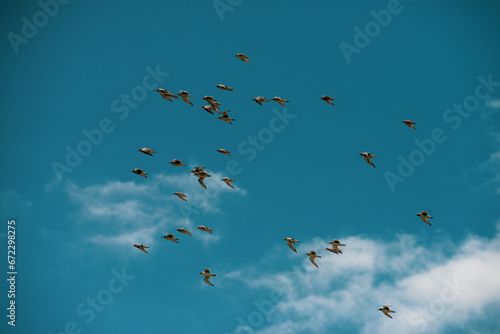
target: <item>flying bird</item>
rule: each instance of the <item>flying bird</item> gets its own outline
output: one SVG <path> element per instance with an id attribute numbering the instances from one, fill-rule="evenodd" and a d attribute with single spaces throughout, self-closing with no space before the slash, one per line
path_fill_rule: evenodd
<path id="1" fill-rule="evenodd" d="M 230 124 L 233 124 L 230 122 L 236 120 L 232 118 L 231 119 L 228 115 L 228 111 L 229 112 L 231 111 L 230 110 L 222 112 L 222 116 L 218 117 L 218 119 L 219 119 L 226 122 Z"/>
<path id="2" fill-rule="evenodd" d="M 294 246 L 294 245 L 296 242 L 300 242 L 301 241 L 288 237 L 287 237 L 282 240 L 284 240 L 288 243 L 287 244 L 291 250 L 292 248 L 292 250 L 297 253 L 297 251 Z"/>
<path id="3" fill-rule="evenodd" d="M 273 97 L 272 100 L 278 103 L 284 107 L 287 107 L 283 104 L 286 102 L 290 102 L 289 101 L 284 99 L 280 97 Z"/>
<path id="4" fill-rule="evenodd" d="M 222 90 L 233 91 L 233 89 L 225 85 L 219 84 L 217 85 L 216 86 L 216 87 Z"/>
<path id="5" fill-rule="evenodd" d="M 318 268 L 319 268 L 315 260 L 315 258 L 321 258 L 321 256 L 317 255 L 317 253 L 313 250 L 311 250 L 310 253 L 305 254 L 309 256 L 309 258 L 310 262 L 315 266 Z"/>
<path id="6" fill-rule="evenodd" d="M 217 100 L 211 96 L 207 96 L 209 95 L 205 96 L 202 99 L 206 101 L 208 103 L 212 105 L 213 103 L 217 102 Z"/>
<path id="7" fill-rule="evenodd" d="M 180 198 L 180 199 L 186 201 L 186 202 L 188 201 L 184 198 L 187 197 L 189 197 L 181 192 L 176 192 L 172 195 L 175 195 Z"/>
<path id="8" fill-rule="evenodd" d="M 421 219 L 423 221 L 430 226 L 432 226 L 427 219 L 432 219 L 435 217 L 430 216 L 427 211 L 422 211 L 415 216 L 419 216 Z"/>
<path id="9" fill-rule="evenodd" d="M 186 91 L 181 90 L 178 94 L 182 99 L 184 101 L 190 105 L 193 106 L 193 104 L 189 101 L 188 97 L 194 97 L 191 95 Z"/>
<path id="10" fill-rule="evenodd" d="M 324 95 L 324 96 L 319 99 L 321 99 L 325 101 L 325 102 L 334 106 L 336 105 L 331 102 L 334 100 L 336 100 L 328 95 Z"/>
<path id="11" fill-rule="evenodd" d="M 195 169 L 190 172 L 197 176 L 198 176 L 198 181 L 206 190 L 207 188 L 204 182 L 204 178 L 209 177 L 211 177 L 212 176 L 205 171 L 204 172 L 205 167 L 195 167 Z"/>
<path id="12" fill-rule="evenodd" d="M 157 93 L 158 91 L 162 97 L 171 102 L 173 101 L 171 100 L 169 99 L 172 98 L 178 99 L 178 97 L 176 95 L 169 91 L 164 89 L 156 89 Z"/>
<path id="13" fill-rule="evenodd" d="M 363 152 L 358 155 L 362 156 L 365 160 L 365 161 L 375 168 L 375 166 L 371 160 L 371 158 L 377 157 L 377 156 L 370 154 L 372 153 Z"/>
<path id="14" fill-rule="evenodd" d="M 148 148 L 141 148 L 137 151 L 139 151 L 143 153 L 148 155 L 153 156 L 152 153 L 156 153 L 156 151 L 152 149 Z"/>
<path id="15" fill-rule="evenodd" d="M 410 120 L 405 120 L 401 122 L 405 124 L 409 127 L 413 129 L 416 129 L 413 125 L 418 123 L 413 122 Z"/>
<path id="16" fill-rule="evenodd" d="M 219 113 L 220 114 L 219 110 L 218 112 L 218 107 L 216 106 L 210 105 L 206 105 L 201 107 L 203 109 L 209 113 L 213 114 L 213 111 L 215 111 Z"/>
<path id="17" fill-rule="evenodd" d="M 170 162 L 168 162 L 174 166 L 185 166 L 187 165 L 183 164 L 181 160 L 177 159 L 174 159 Z"/>
<path id="18" fill-rule="evenodd" d="M 269 102 L 269 100 L 263 97 L 259 96 L 256 97 L 252 99 L 252 100 L 259 104 L 260 105 L 262 105 L 262 102 Z"/>
<path id="19" fill-rule="evenodd" d="M 168 233 L 161 237 L 167 240 L 174 241 L 172 242 L 179 243 L 177 240 L 179 239 L 177 237 L 176 239 L 172 233 Z"/>
<path id="20" fill-rule="evenodd" d="M 136 173 L 134 174 L 140 175 L 146 178 L 147 178 L 148 173 L 146 173 L 141 169 L 137 168 L 133 170 L 130 172 Z"/>
<path id="21" fill-rule="evenodd" d="M 378 309 L 378 310 L 383 312 L 386 316 L 392 319 L 392 316 L 388 313 L 395 313 L 395 311 L 389 309 L 391 308 L 389 308 L 391 305 L 388 306 L 383 306 L 383 307 Z"/>
<path id="22" fill-rule="evenodd" d="M 209 232 L 207 233 L 213 234 L 213 230 L 205 226 L 199 225 L 201 226 L 199 226 L 196 228 L 202 231 Z"/>
<path id="23" fill-rule="evenodd" d="M 190 233 L 187 229 L 183 228 L 177 228 L 176 230 L 181 233 L 186 234 L 190 236 L 192 236 L 191 231 Z"/>
<path id="24" fill-rule="evenodd" d="M 342 251 L 338 248 L 331 247 L 328 247 L 324 249 L 326 250 L 336 254 L 342 254 Z"/>
<path id="25" fill-rule="evenodd" d="M 147 254 L 148 254 L 148 251 L 147 253 L 146 248 L 150 248 L 150 247 L 140 244 L 134 244 L 133 247 L 135 247 L 139 249 Z"/>
<path id="26" fill-rule="evenodd" d="M 242 53 L 239 53 L 234 56 L 236 57 L 243 61 L 248 62 L 250 63 L 249 59 L 248 61 L 249 57 Z"/>
<path id="27" fill-rule="evenodd" d="M 231 152 L 225 149 L 217 149 L 217 152 L 230 156 L 231 156 L 230 154 Z"/>
<path id="28" fill-rule="evenodd" d="M 230 187 L 234 189 L 234 187 L 231 183 L 231 182 L 235 182 L 235 180 L 233 180 L 227 177 L 225 177 L 221 180 L 224 182 Z"/>
<path id="29" fill-rule="evenodd" d="M 342 251 L 338 248 L 341 246 L 347 246 L 344 244 L 340 243 L 340 241 L 336 239 L 333 240 L 328 243 L 331 244 L 332 247 L 329 247 L 325 250 L 328 250 L 336 254 L 342 254 Z"/>
<path id="30" fill-rule="evenodd" d="M 204 170 L 206 167 L 195 166 L 194 168 L 195 169 L 190 172 L 194 174 L 195 174 L 195 175 L 201 172 L 204 172 Z"/>
<path id="31" fill-rule="evenodd" d="M 217 275 L 212 273 L 211 273 L 209 269 L 207 268 L 202 269 L 205 271 L 199 273 L 204 276 L 204 277 L 203 281 L 208 284 L 212 286 L 215 286 L 209 281 L 210 277 L 214 277 Z"/>

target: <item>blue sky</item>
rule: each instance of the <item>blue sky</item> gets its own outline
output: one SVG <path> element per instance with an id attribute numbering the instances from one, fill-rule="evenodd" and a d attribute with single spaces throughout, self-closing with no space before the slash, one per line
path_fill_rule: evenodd
<path id="1" fill-rule="evenodd" d="M 1 74 L 5 84 L 1 94 L 2 173 L 0 195 L 4 226 L 0 232 L 1 247 L 6 252 L 7 219 L 16 219 L 16 329 L 1 321 L 1 333 L 197 332 L 222 333 L 327 333 L 335 329 L 345 333 L 498 333 L 500 305 L 500 206 L 500 48 L 498 41 L 500 6 L 495 1 L 376 1 L 366 2 L 312 1 L 171 1 L 45 2 L 3 2 L 1 28 L 3 33 Z M 235 120 L 231 126 L 201 109 L 204 95 L 214 96 Z M 168 103 L 154 89 L 188 90 L 194 107 L 179 99 Z M 205 166 L 211 175 L 204 190 L 189 171 L 195 166 Z M 324 249 L 332 238 L 346 243 L 342 255 L 328 254 Z M 280 96 L 290 101 L 285 108 L 272 101 L 259 106 L 251 98 Z M 432 210 L 432 228 L 415 216 L 421 210 Z M 215 274 L 211 288 L 198 273 L 208 266 Z M 315 269 L 304 254 L 315 249 L 322 257 Z M 389 303 L 396 312 L 392 321 L 376 309 Z M 359 156 L 360 151 L 375 154 L 374 169 Z M 297 254 L 288 249 L 284 237 L 298 238 Z M 143 146 L 157 150 L 153 158 L 136 151 Z M 166 232 L 176 233 L 179 245 L 161 238 Z M 132 247 L 135 242 L 151 246 L 147 255 Z M 150 174 L 148 180 L 129 172 L 140 167 Z M 178 190 L 189 195 L 187 204 L 171 194 Z M 233 190 L 220 181 L 225 176 L 236 180 Z M 335 98 L 334 107 L 318 99 L 325 94 Z M 214 229 L 213 236 L 195 229 L 200 224 Z M 171 159 L 182 159 L 188 167 L 170 166 Z M 180 226 L 193 232 L 193 238 L 174 231 Z M 251 64 L 233 57 L 240 52 L 249 55 Z M 417 122 L 415 131 L 400 122 L 407 119 Z M 234 92 L 218 90 L 216 84 L 229 85 Z M 232 152 L 231 158 L 215 151 L 220 147 Z M 5 292 L 0 298 L 5 308 L 9 301 Z M 9 290 L 4 279 L 1 291 Z"/>

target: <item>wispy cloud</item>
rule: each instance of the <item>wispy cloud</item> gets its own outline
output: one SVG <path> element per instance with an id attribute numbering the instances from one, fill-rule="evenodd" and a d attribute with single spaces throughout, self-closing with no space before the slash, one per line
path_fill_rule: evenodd
<path id="1" fill-rule="evenodd" d="M 467 327 L 468 322 L 476 320 L 476 316 L 494 303 L 499 307 L 500 299 L 500 281 L 492 278 L 500 276 L 500 235 L 489 239 L 471 236 L 460 244 L 435 245 L 425 248 L 413 236 L 403 235 L 389 242 L 356 236 L 342 239 L 347 245 L 343 255 L 328 254 L 324 249 L 326 244 L 325 240 L 316 239 L 298 249 L 298 261 L 302 264 L 286 272 L 267 274 L 256 268 L 243 268 L 228 275 L 231 279 L 239 279 L 252 289 L 270 290 L 270 296 L 281 296 L 266 311 L 267 321 L 258 325 L 249 318 L 241 317 L 239 325 L 233 333 L 255 332 L 260 334 L 311 333 L 323 333 L 342 325 L 356 328 L 359 333 L 440 333 L 449 326 Z M 323 257 L 317 260 L 319 269 L 312 266 L 304 254 L 310 249 L 316 249 Z M 393 319 L 389 319 L 376 309 L 389 303 L 396 312 Z M 255 305 L 264 305 L 264 301 L 254 301 Z M 247 279 L 249 271 L 253 272 L 252 280 Z M 289 251 L 284 244 L 283 252 Z"/>
<path id="2" fill-rule="evenodd" d="M 19 214 L 20 210 L 23 210 L 32 205 L 32 203 L 24 198 L 23 196 L 16 191 L 12 190 L 0 192 L 0 209 L 3 214 L 7 216 L 6 218 L 15 218 L 16 215 Z"/>
<path id="3" fill-rule="evenodd" d="M 69 181 L 65 185 L 68 196 L 78 207 L 76 218 L 83 229 L 87 228 L 93 232 L 85 236 L 87 241 L 103 245 L 130 244 L 136 243 L 153 244 L 159 240 L 158 235 L 162 235 L 167 232 L 175 232 L 176 228 L 183 227 L 195 233 L 206 244 L 219 240 L 221 236 L 209 235 L 205 232 L 195 231 L 194 219 L 201 214 L 213 214 L 221 212 L 220 203 L 220 197 L 226 192 L 245 194 L 243 189 L 231 189 L 222 182 L 207 182 L 208 191 L 199 185 L 195 176 L 191 175 L 171 175 L 157 174 L 147 180 L 139 179 L 135 181 L 124 182 L 118 181 L 109 181 L 103 184 L 87 186 L 81 186 Z M 189 195 L 187 203 L 172 195 L 176 191 L 180 191 Z M 223 179 L 218 173 L 212 173 L 213 179 Z"/>

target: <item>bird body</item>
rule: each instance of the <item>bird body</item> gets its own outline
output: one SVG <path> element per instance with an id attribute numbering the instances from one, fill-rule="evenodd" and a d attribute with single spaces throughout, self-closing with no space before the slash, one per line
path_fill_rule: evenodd
<path id="1" fill-rule="evenodd" d="M 294 245 L 296 242 L 300 242 L 301 241 L 288 237 L 284 238 L 283 240 L 287 242 L 287 244 L 291 250 L 292 248 L 292 250 L 297 253 L 297 251 L 294 246 Z"/>
<path id="2" fill-rule="evenodd" d="M 193 106 L 193 104 L 189 101 L 188 97 L 194 97 L 191 95 L 186 91 L 181 90 L 178 94 L 182 99 L 184 101 L 190 105 Z"/>
<path id="3" fill-rule="evenodd" d="M 207 233 L 213 234 L 213 230 L 205 226 L 199 225 L 201 226 L 199 226 L 196 228 L 202 231 L 209 232 Z"/>
<path id="4" fill-rule="evenodd" d="M 418 123 L 413 122 L 410 120 L 405 120 L 401 122 L 405 124 L 409 127 L 413 129 L 417 129 L 412 125 L 414 125 Z"/>
<path id="5" fill-rule="evenodd" d="M 430 216 L 427 211 L 422 211 L 419 213 L 415 215 L 419 216 L 421 219 L 421 220 L 430 226 L 432 226 L 428 219 L 432 219 L 435 217 Z"/>
<path id="6" fill-rule="evenodd" d="M 308 255 L 309 257 L 309 259 L 312 264 L 316 267 L 319 268 L 315 260 L 317 258 L 321 258 L 321 256 L 317 255 L 317 253 L 313 250 L 310 251 L 310 252 L 305 255 Z"/>
<path id="7" fill-rule="evenodd" d="M 371 158 L 377 157 L 377 156 L 370 154 L 372 153 L 363 152 L 358 155 L 362 156 L 365 160 L 365 161 L 375 168 L 375 166 L 371 160 Z"/>
<path id="8" fill-rule="evenodd" d="M 331 97 L 327 95 L 324 95 L 324 96 L 319 99 L 321 99 L 325 101 L 325 102 L 334 106 L 336 105 L 331 102 L 334 100 L 336 100 Z"/>
<path id="9" fill-rule="evenodd" d="M 233 91 L 233 89 L 225 85 L 219 84 L 217 85 L 216 86 L 216 87 L 222 90 Z"/>
<path id="10" fill-rule="evenodd" d="M 284 103 L 286 102 L 290 102 L 289 101 L 284 99 L 280 97 L 276 97 L 278 96 L 274 97 L 273 96 L 272 100 L 278 103 L 284 107 L 286 107 Z"/>
<path id="11" fill-rule="evenodd" d="M 171 100 L 169 99 L 172 98 L 178 99 L 178 97 L 176 95 L 169 91 L 164 89 L 156 89 L 157 93 L 158 91 L 162 97 L 171 102 L 173 101 Z"/>
<path id="12" fill-rule="evenodd" d="M 174 241 L 172 242 L 179 243 L 178 240 L 177 242 L 178 238 L 175 238 L 175 237 L 172 233 L 168 233 L 161 237 L 167 240 Z"/>
<path id="13" fill-rule="evenodd" d="M 231 183 L 231 182 L 235 182 L 235 180 L 233 180 L 227 177 L 224 177 L 221 181 L 225 182 L 228 186 L 234 189 L 234 187 Z"/>
<path id="14" fill-rule="evenodd" d="M 211 273 L 209 269 L 207 268 L 203 268 L 204 271 L 200 272 L 200 275 L 203 275 L 204 277 L 203 281 L 208 284 L 212 286 L 214 286 L 210 281 L 210 277 L 214 277 L 217 275 L 212 273 Z"/>
<path id="15" fill-rule="evenodd" d="M 136 174 L 144 177 L 147 178 L 148 173 L 146 173 L 141 169 L 137 168 L 131 171 L 132 172 Z"/>
<path id="16" fill-rule="evenodd" d="M 386 316 L 392 319 L 392 316 L 388 313 L 395 313 L 395 311 L 389 309 L 390 305 L 388 306 L 383 306 L 383 307 L 378 309 L 378 310 L 383 312 Z"/>
<path id="17" fill-rule="evenodd" d="M 239 53 L 234 56 L 236 57 L 243 61 L 248 62 L 250 63 L 249 58 L 249 57 L 242 53 Z"/>
<path id="18" fill-rule="evenodd" d="M 148 155 L 153 156 L 152 153 L 156 153 L 156 151 L 152 149 L 148 148 L 141 148 L 137 151 L 139 151 L 143 153 Z"/>
<path id="19" fill-rule="evenodd" d="M 150 247 L 140 244 L 134 244 L 133 247 L 135 247 L 139 249 L 147 254 L 148 254 L 148 251 L 147 253 L 146 248 L 150 248 Z"/>

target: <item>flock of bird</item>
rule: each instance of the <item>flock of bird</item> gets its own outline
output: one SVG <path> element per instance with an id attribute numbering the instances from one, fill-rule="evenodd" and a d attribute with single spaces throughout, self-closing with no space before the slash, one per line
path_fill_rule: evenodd
<path id="1" fill-rule="evenodd" d="M 228 116 L 229 110 L 221 112 L 219 108 L 222 104 L 211 96 L 204 96 L 202 99 L 209 103 L 200 107 L 212 115 L 214 111 L 220 115 L 222 115 L 217 118 L 230 124 L 235 120 Z M 177 95 L 165 89 L 160 88 L 156 90 L 162 97 L 170 102 L 174 99 L 178 99 L 178 96 L 189 105 L 193 106 L 193 103 L 188 99 L 192 97 L 187 91 L 181 90 Z M 203 188 L 207 189 L 204 179 L 212 176 L 205 171 L 206 167 L 195 166 L 191 173 L 198 177 L 198 181 Z M 335 254 L 343 254 L 339 247 L 347 246 L 336 239 L 335 239 L 329 242 L 330 246 L 324 249 Z M 316 268 L 320 268 L 315 260 L 322 257 L 315 250 L 311 250 L 306 254 L 311 262 Z M 204 268 L 200 275 L 204 276 L 204 282 L 214 287 L 209 278 L 217 275 L 212 273 L 208 268 Z M 363 157 L 366 162 L 375 168 L 372 159 L 378 156 L 366 152 L 358 154 Z M 434 218 L 429 215 L 427 211 L 422 211 L 416 215 L 424 222 L 430 226 L 428 219 Z M 297 254 L 294 244 L 300 241 L 290 237 L 282 239 L 287 242 L 288 247 Z M 392 305 L 385 305 L 378 309 L 384 313 L 387 317 L 392 318 L 391 313 L 396 313 L 389 308 Z M 277 96 L 271 99 L 284 107 L 289 101 Z M 331 105 L 336 106 L 333 102 L 335 99 L 328 95 L 324 95 L 320 99 Z M 156 151 L 150 148 L 140 148 L 139 151 L 147 155 L 152 156 Z M 167 233 L 162 237 L 173 242 L 179 243 L 177 238 L 171 233 Z M 269 100 L 261 96 L 251 99 L 260 105 L 271 100 Z M 141 169 L 137 168 L 131 172 L 147 178 L 148 173 Z M 173 166 L 179 167 L 186 166 L 180 159 L 175 159 L 170 162 Z M 175 192 L 173 195 L 186 202 L 187 195 L 181 192 Z M 250 63 L 249 57 L 241 53 L 234 55 L 241 60 Z M 229 187 L 234 188 L 231 183 L 236 181 L 225 176 L 221 181 L 225 182 Z M 140 244 L 134 244 L 133 246 L 148 254 L 146 249 L 151 247 Z M 222 90 L 233 92 L 232 88 L 222 84 L 217 84 L 216 87 Z M 213 234 L 213 230 L 205 226 L 198 226 L 196 229 Z M 178 232 L 192 237 L 191 232 L 184 228 L 177 228 Z M 405 120 L 401 122 L 413 129 L 416 123 L 410 120 Z M 230 156 L 231 152 L 225 149 L 216 149 L 217 152 Z"/>

